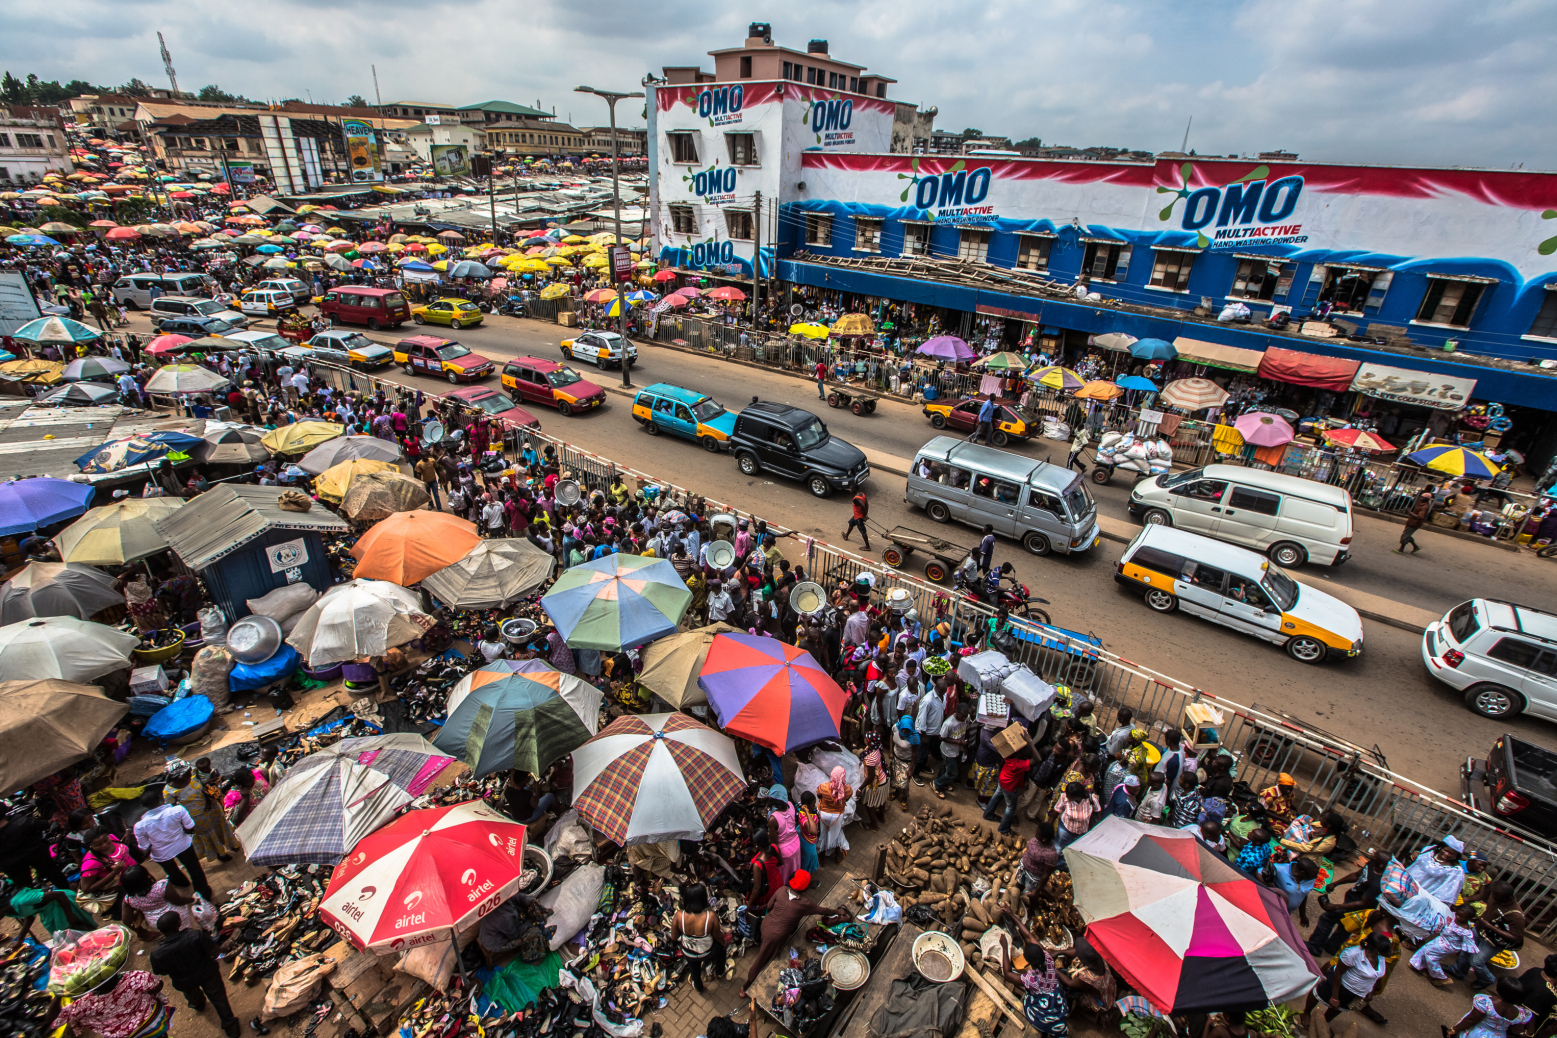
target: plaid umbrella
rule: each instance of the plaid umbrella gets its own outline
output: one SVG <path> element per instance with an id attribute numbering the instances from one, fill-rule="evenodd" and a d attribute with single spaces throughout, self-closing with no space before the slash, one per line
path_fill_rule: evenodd
<path id="1" fill-rule="evenodd" d="M 616 554 L 566 569 L 540 602 L 570 647 L 614 651 L 638 646 L 675 632 L 693 596 L 668 560 L 628 554 Z"/>
<path id="2" fill-rule="evenodd" d="M 700 840 L 713 820 L 746 789 L 733 740 L 680 713 L 622 716 L 574 751 L 574 806 L 591 825 L 621 846 L 676 839 Z"/>
<path id="3" fill-rule="evenodd" d="M 434 746 L 463 760 L 480 777 L 513 767 L 538 775 L 591 738 L 597 730 L 602 693 L 582 679 L 559 672 L 540 660 L 505 662 L 472 672 L 455 687 L 446 705 L 447 719 L 434 738 Z"/>

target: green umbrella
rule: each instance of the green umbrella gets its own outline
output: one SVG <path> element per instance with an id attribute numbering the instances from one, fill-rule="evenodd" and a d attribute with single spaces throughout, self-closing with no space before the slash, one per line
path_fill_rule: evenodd
<path id="1" fill-rule="evenodd" d="M 448 718 L 433 741 L 437 749 L 462 759 L 478 777 L 513 768 L 538 775 L 591 738 L 596 733 L 602 693 L 581 679 L 560 672 L 539 660 L 516 661 L 498 660 L 473 672 L 454 687 L 446 705 Z"/>

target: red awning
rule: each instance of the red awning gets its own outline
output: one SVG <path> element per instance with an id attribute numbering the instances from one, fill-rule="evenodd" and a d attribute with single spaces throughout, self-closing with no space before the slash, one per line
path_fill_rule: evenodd
<path id="1" fill-rule="evenodd" d="M 1265 349 L 1257 371 L 1258 376 L 1288 383 L 1335 391 L 1347 391 L 1362 362 L 1354 360 L 1319 355 L 1273 347 Z"/>

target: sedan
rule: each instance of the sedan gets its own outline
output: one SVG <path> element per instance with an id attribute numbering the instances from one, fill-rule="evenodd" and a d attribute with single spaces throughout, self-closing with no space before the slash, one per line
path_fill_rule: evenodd
<path id="1" fill-rule="evenodd" d="M 412 309 L 412 317 L 416 324 L 444 324 L 454 329 L 481 324 L 484 315 L 476 304 L 461 299 L 445 298 Z"/>
<path id="2" fill-rule="evenodd" d="M 977 427 L 979 413 L 985 402 L 983 398 L 975 397 L 964 400 L 948 400 L 942 399 L 926 402 L 923 412 L 934 428 L 973 432 Z M 1016 401 L 997 398 L 995 417 L 991 431 L 990 444 L 998 448 L 1006 447 L 1012 439 L 1026 439 L 1034 434 L 1036 428 L 1025 421 L 1017 410 Z"/>
<path id="3" fill-rule="evenodd" d="M 619 367 L 622 363 L 623 338 L 619 333 L 610 331 L 588 331 L 574 338 L 561 340 L 561 353 L 569 359 L 590 362 L 600 368 Z M 628 340 L 627 345 L 628 356 L 635 367 L 638 362 L 637 347 Z"/>
<path id="4" fill-rule="evenodd" d="M 504 391 L 484 386 L 468 386 L 451 391 L 443 397 L 468 407 L 476 408 L 488 416 L 500 419 L 506 428 L 540 428 L 540 421 L 533 414 L 516 404 Z"/>

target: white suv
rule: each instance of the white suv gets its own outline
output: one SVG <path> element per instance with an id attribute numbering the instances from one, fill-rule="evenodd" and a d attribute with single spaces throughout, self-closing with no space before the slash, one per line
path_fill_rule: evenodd
<path id="1" fill-rule="evenodd" d="M 1557 721 L 1557 615 L 1497 600 L 1474 599 L 1456 606 L 1441 621 L 1428 625 L 1423 634 L 1422 655 L 1429 672 L 1439 680 L 1462 692 L 1466 706 L 1487 718 L 1504 719 L 1522 713 Z"/>

